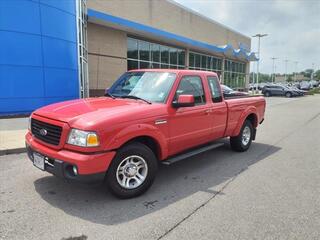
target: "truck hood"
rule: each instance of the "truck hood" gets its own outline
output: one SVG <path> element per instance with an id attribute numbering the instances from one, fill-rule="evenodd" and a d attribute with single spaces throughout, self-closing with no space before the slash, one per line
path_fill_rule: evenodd
<path id="1" fill-rule="evenodd" d="M 155 108 L 159 108 L 159 106 L 164 104 L 148 104 L 140 100 L 124 99 L 114 99 L 106 97 L 100 97 L 98 98 L 94 98 L 80 99 L 62 102 L 49 105 L 41 108 L 35 111 L 34 114 L 44 117 L 72 124 L 80 125 L 84 128 L 84 125 L 91 126 L 95 124 L 100 120 L 104 120 L 122 116 L 135 115 L 139 115 L 144 112 L 152 113 L 151 109 Z"/>

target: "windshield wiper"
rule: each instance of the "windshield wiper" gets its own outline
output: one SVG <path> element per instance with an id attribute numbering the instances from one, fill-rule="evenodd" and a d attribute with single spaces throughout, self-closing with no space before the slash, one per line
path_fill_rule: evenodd
<path id="1" fill-rule="evenodd" d="M 132 99 L 141 100 L 149 104 L 153 104 L 151 102 L 145 99 L 132 95 L 123 95 L 125 96 L 121 96 L 121 98 L 127 98 Z"/>
<path id="2" fill-rule="evenodd" d="M 104 95 L 104 96 L 109 97 L 111 97 L 113 99 L 117 98 L 108 92 L 107 91 Z"/>

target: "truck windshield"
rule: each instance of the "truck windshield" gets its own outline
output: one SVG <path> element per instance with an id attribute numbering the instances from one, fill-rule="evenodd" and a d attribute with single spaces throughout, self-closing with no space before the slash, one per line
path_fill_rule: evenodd
<path id="1" fill-rule="evenodd" d="M 112 86 L 108 91 L 108 93 L 115 97 L 119 97 L 134 96 L 146 100 L 150 102 L 164 103 L 174 82 L 176 77 L 176 73 L 162 72 L 142 72 L 128 72 L 122 75 Z"/>

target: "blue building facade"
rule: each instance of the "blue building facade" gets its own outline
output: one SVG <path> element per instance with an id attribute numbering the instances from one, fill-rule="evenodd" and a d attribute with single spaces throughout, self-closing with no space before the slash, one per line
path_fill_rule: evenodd
<path id="1" fill-rule="evenodd" d="M 35 109 L 51 103 L 65 100 L 79 98 L 78 56 L 77 31 L 76 0 L 0 0 L 0 7 L 0 115 L 23 114 L 30 113 Z"/>

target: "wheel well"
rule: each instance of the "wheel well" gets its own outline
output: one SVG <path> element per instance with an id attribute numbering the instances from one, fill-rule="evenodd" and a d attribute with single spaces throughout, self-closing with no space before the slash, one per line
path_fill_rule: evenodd
<path id="1" fill-rule="evenodd" d="M 257 122 L 257 118 L 256 114 L 252 113 L 248 115 L 246 119 L 247 120 L 249 120 L 254 128 L 256 128 L 258 124 Z"/>
<path id="2" fill-rule="evenodd" d="M 157 141 L 153 138 L 148 136 L 140 136 L 135 138 L 134 138 L 125 143 L 124 145 L 134 142 L 138 142 L 143 144 L 147 146 L 152 150 L 155 155 L 157 159 L 161 159 L 161 151 L 160 146 Z"/>

